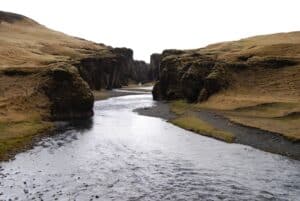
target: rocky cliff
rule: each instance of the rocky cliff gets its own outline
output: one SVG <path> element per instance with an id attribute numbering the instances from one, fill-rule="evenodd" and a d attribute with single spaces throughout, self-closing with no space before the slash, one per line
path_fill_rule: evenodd
<path id="1" fill-rule="evenodd" d="M 281 134 L 291 140 L 296 141 L 300 140 L 300 56 L 300 32 L 290 32 L 259 36 L 244 39 L 237 41 L 213 44 L 203 48 L 191 50 L 167 50 L 162 53 L 159 71 L 159 78 L 154 87 L 153 92 L 153 98 L 156 100 L 178 100 L 175 105 L 181 105 L 185 102 L 194 103 L 185 105 L 175 109 L 175 111 L 190 107 L 196 114 L 199 109 L 212 110 L 211 112 L 220 114 L 228 118 L 233 122 L 270 131 Z M 184 116 L 183 121 L 187 121 Z"/>
<path id="2" fill-rule="evenodd" d="M 0 75 L 3 83 L 5 79 L 26 80 L 37 76 L 39 81 L 34 83 L 41 85 L 47 98 L 51 118 L 56 119 L 61 119 L 87 117 L 92 115 L 93 96 L 91 90 L 109 89 L 122 87 L 130 82 L 142 83 L 152 81 L 150 65 L 142 61 L 135 61 L 133 58 L 133 50 L 126 48 L 115 48 L 74 37 L 55 31 L 49 29 L 33 20 L 21 15 L 10 13 L 0 11 L 0 70 L 7 72 Z M 41 88 L 31 86 L 26 90 L 37 91 L 32 93 L 40 93 Z M 8 98 L 7 94 L 3 92 L 2 100 Z M 23 74 L 26 76 L 21 79 L 16 79 Z"/>
<path id="3" fill-rule="evenodd" d="M 127 85 L 130 81 L 137 82 L 145 82 L 150 80 L 143 74 L 148 72 L 148 64 L 133 59 L 133 50 L 125 48 L 114 48 L 75 37 L 69 36 L 63 33 L 52 30 L 24 16 L 0 11 L 0 160 L 6 157 L 8 153 L 14 152 L 19 147 L 24 147 L 34 135 L 38 134 L 50 129 L 53 125 L 52 120 L 67 120 L 81 118 L 87 118 L 93 115 L 93 106 L 94 98 L 91 90 L 110 89 Z"/>
<path id="4" fill-rule="evenodd" d="M 281 69 L 293 68 L 299 64 L 300 58 L 299 49 L 300 51 L 300 32 L 295 32 L 284 34 L 278 34 L 267 36 L 254 37 L 234 42 L 230 42 L 211 45 L 207 47 L 199 49 L 182 51 L 183 50 L 167 50 L 162 53 L 159 72 L 159 79 L 154 88 L 153 93 L 154 100 L 167 99 L 165 100 L 180 99 L 185 99 L 189 102 L 200 102 L 205 101 L 211 96 L 222 90 L 235 87 L 242 87 L 248 82 L 250 78 L 244 77 L 244 74 L 258 74 L 263 72 L 266 76 L 268 71 L 274 73 L 278 72 L 278 78 L 280 78 L 280 73 Z M 300 87 L 297 85 L 292 91 L 298 94 Z M 264 87 L 253 83 L 252 89 L 259 88 Z M 283 85 L 278 79 L 279 85 Z M 247 80 L 240 80 L 243 78 Z"/>
<path id="5" fill-rule="evenodd" d="M 74 64 L 78 69 L 80 73 L 84 80 L 88 83 L 91 88 L 95 90 L 106 89 L 119 88 L 126 85 L 130 82 L 143 83 L 152 81 L 152 77 L 150 65 L 143 61 L 137 61 L 133 59 L 133 50 L 126 48 L 110 48 L 110 46 L 105 54 L 98 54 L 85 58 L 78 60 L 78 62 Z"/>
<path id="6" fill-rule="evenodd" d="M 150 58 L 150 65 L 151 80 L 157 80 L 159 75 L 159 67 L 161 60 L 161 54 L 155 53 L 151 55 Z"/>
<path id="7" fill-rule="evenodd" d="M 79 75 L 79 74 L 76 68 L 71 66 L 54 66 L 56 67 L 38 68 L 8 68 L 0 70 L 0 91 L 1 97 L 0 101 L 2 106 L 1 115 L 9 117 L 11 113 L 20 115 L 32 112 L 36 112 L 44 120 L 62 120 L 82 118 L 86 118 L 93 115 L 93 96 L 88 86 Z"/>

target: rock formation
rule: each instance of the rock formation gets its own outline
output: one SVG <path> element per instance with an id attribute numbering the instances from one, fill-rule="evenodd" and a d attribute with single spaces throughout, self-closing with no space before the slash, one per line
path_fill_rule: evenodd
<path id="1" fill-rule="evenodd" d="M 151 55 L 150 58 L 150 65 L 151 71 L 150 69 L 151 73 L 150 71 L 151 75 L 151 80 L 156 80 L 158 79 L 159 71 L 159 67 L 161 60 L 161 54 L 155 53 Z"/>
<path id="2" fill-rule="evenodd" d="M 166 50 L 162 53 L 159 71 L 159 79 L 155 85 L 153 91 L 153 98 L 156 100 L 162 100 L 185 99 L 189 102 L 200 102 L 205 101 L 214 94 L 229 87 L 235 87 L 238 82 L 240 87 L 244 85 L 239 74 L 247 72 L 252 74 L 258 73 L 263 69 L 264 73 L 270 69 L 277 69 L 297 65 L 300 59 L 298 54 L 300 44 L 295 42 L 296 38 L 298 41 L 300 37 L 300 32 L 292 32 L 294 33 L 272 35 L 268 36 L 263 36 L 246 39 L 239 41 L 216 44 L 204 48 L 193 50 Z M 258 86 L 253 83 L 253 88 L 263 86 Z M 291 40 L 287 40 L 288 36 Z M 269 40 L 273 38 L 276 40 Z"/>
<path id="3" fill-rule="evenodd" d="M 141 61 L 135 61 L 133 58 L 133 50 L 126 48 L 113 48 L 103 44 L 99 44 L 79 38 L 69 36 L 65 34 L 51 30 L 24 16 L 0 11 L 0 69 L 12 75 L 14 71 L 18 76 L 30 71 L 32 75 L 38 72 L 39 81 L 37 84 L 42 85 L 42 88 L 47 96 L 48 105 L 51 111 L 51 118 L 56 119 L 62 119 L 92 116 L 93 97 L 91 90 L 109 89 L 122 87 L 130 82 L 144 82 L 151 81 L 151 77 L 148 76 L 150 69 L 149 65 Z M 0 75 L 2 80 L 9 79 L 5 73 Z M 36 93 L 40 93 L 40 87 L 31 87 L 31 90 L 37 90 Z M 30 79 L 34 75 L 24 77 L 24 79 Z"/>
<path id="4" fill-rule="evenodd" d="M 12 113 L 32 113 L 37 112 L 40 117 L 44 120 L 62 120 L 84 118 L 91 117 L 93 114 L 93 95 L 89 89 L 88 85 L 80 77 L 76 68 L 71 66 L 55 66 L 57 67 L 37 68 L 8 68 L 0 70 L 0 87 L 1 101 L 2 105 L 5 109 L 1 111 L 5 116 L 9 116 Z"/>
<path id="5" fill-rule="evenodd" d="M 74 64 L 78 69 L 80 73 L 84 80 L 88 83 L 91 88 L 95 90 L 106 89 L 119 88 L 126 85 L 131 81 L 138 83 L 143 83 L 148 82 L 153 80 L 150 67 L 146 62 L 142 61 L 137 61 L 133 59 L 133 50 L 126 48 L 110 48 L 108 53 L 96 55 L 79 60 L 79 62 Z"/>
<path id="6" fill-rule="evenodd" d="M 94 99 L 92 90 L 109 89 L 120 87 L 131 82 L 146 82 L 152 80 L 148 76 L 150 69 L 147 63 L 133 60 L 133 50 L 126 48 L 114 48 L 75 37 L 51 30 L 24 16 L 0 11 L 0 128 L 0 160 L 9 158 L 9 155 L 30 144 L 35 135 L 51 130 L 54 126 L 53 120 L 67 120 L 92 117 L 93 113 L 93 105 Z"/>

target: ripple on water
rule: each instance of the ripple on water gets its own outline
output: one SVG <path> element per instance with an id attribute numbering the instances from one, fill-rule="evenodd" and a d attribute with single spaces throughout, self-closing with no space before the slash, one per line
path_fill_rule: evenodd
<path id="1" fill-rule="evenodd" d="M 162 120 L 155 118 L 140 116 L 131 111 L 139 107 L 148 107 L 154 104 L 150 95 L 135 95 L 122 97 L 96 102 L 94 119 L 88 122 L 78 122 L 70 126 L 56 135 L 44 139 L 36 145 L 33 149 L 18 155 L 14 161 L 0 163 L 0 200 L 16 199 L 25 200 L 161 200 L 283 200 L 297 200 L 300 196 L 300 162 L 284 157 L 264 152 L 242 145 L 228 144 L 198 135 L 192 133 L 176 127 Z"/>

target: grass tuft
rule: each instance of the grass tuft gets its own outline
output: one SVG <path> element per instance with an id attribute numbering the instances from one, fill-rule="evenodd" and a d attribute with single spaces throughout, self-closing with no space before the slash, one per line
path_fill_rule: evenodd
<path id="1" fill-rule="evenodd" d="M 211 137 L 230 143 L 234 142 L 235 138 L 235 137 L 232 133 L 225 131 L 220 130 L 216 128 L 204 121 L 194 116 L 184 116 L 171 120 L 172 123 L 180 127 L 206 136 Z"/>

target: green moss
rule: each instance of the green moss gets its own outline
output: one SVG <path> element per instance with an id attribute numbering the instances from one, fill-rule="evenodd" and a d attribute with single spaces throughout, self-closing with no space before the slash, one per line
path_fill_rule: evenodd
<path id="1" fill-rule="evenodd" d="M 31 145 L 33 138 L 38 134 L 43 133 L 48 130 L 52 129 L 52 124 L 46 122 L 34 120 L 30 121 L 12 122 L 0 122 L 0 160 L 5 160 L 15 153 L 23 149 L 27 146 Z"/>
<path id="2" fill-rule="evenodd" d="M 186 112 L 192 107 L 190 103 L 189 105 L 186 101 L 182 100 L 178 100 L 176 101 L 172 101 L 170 104 L 170 108 L 171 112 L 175 113 L 177 115 L 182 115 Z"/>
<path id="3" fill-rule="evenodd" d="M 187 130 L 189 130 L 200 134 L 203 135 L 211 137 L 230 143 L 234 142 L 235 138 L 235 137 L 232 133 L 225 131 L 220 130 L 215 128 L 211 125 L 204 121 L 194 116 L 183 116 L 170 121 L 172 122 L 172 123 Z"/>

